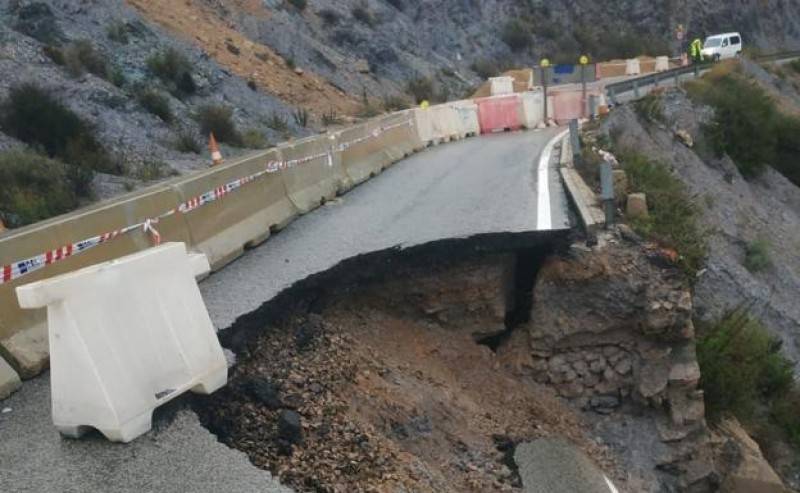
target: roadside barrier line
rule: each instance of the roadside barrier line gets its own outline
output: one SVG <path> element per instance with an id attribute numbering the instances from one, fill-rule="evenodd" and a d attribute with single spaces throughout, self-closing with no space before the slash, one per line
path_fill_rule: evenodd
<path id="1" fill-rule="evenodd" d="M 369 135 L 335 145 L 326 152 L 285 161 L 268 161 L 264 170 L 232 181 L 189 199 L 172 209 L 152 218 L 147 218 L 139 223 L 127 226 L 117 230 L 105 233 L 45 252 L 30 258 L 13 262 L 0 268 L 0 285 L 13 281 L 47 266 L 66 259 L 113 240 L 120 236 L 136 230 L 142 230 L 149 233 L 155 245 L 161 243 L 161 236 L 153 226 L 157 224 L 163 219 L 179 213 L 186 214 L 205 205 L 220 199 L 249 183 L 266 175 L 308 163 L 323 158 L 332 163 L 334 152 L 342 152 L 357 144 L 375 138 L 388 131 L 405 126 L 414 126 L 413 118 L 406 121 L 376 128 Z"/>
<path id="2" fill-rule="evenodd" d="M 550 203 L 550 183 L 549 171 L 551 158 L 553 149 L 556 143 L 560 141 L 569 130 L 564 130 L 547 143 L 540 156 L 537 173 L 537 230 L 540 231 L 552 229 L 552 217 Z"/>

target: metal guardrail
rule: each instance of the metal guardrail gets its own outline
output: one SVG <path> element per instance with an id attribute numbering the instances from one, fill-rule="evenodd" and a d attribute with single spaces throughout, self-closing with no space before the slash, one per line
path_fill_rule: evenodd
<path id="1" fill-rule="evenodd" d="M 674 79 L 677 84 L 681 76 L 692 74 L 696 77 L 702 72 L 709 69 L 715 63 L 711 62 L 704 62 L 683 67 L 679 67 L 665 71 L 648 74 L 643 76 L 607 85 L 606 88 L 607 95 L 610 101 L 615 102 L 615 96 L 623 93 L 632 92 L 637 93 L 641 87 L 652 85 L 658 86 L 660 83 Z M 785 51 L 776 53 L 754 57 L 755 61 L 761 62 L 776 61 L 796 58 L 800 58 L 800 51 Z"/>

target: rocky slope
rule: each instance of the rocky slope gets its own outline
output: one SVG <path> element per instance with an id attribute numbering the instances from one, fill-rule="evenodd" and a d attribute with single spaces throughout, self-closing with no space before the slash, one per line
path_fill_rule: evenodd
<path id="1" fill-rule="evenodd" d="M 706 160 L 675 137 L 674 130 L 686 130 L 696 140 L 702 139 L 701 123 L 708 120 L 710 110 L 696 107 L 682 92 L 668 92 L 664 98 L 664 111 L 667 123 L 662 125 L 643 122 L 630 107 L 618 108 L 604 124 L 608 132 L 618 136 L 620 147 L 633 146 L 648 156 L 668 165 L 675 176 L 682 180 L 702 210 L 702 220 L 709 234 L 710 246 L 706 268 L 700 275 L 694 288 L 697 316 L 704 320 L 716 320 L 728 311 L 744 305 L 782 340 L 784 353 L 796 362 L 800 361 L 800 309 L 796 301 L 800 286 L 800 259 L 796 254 L 800 239 L 800 189 L 770 167 L 757 179 L 745 180 L 729 157 Z M 762 271 L 752 272 L 744 266 L 747 246 L 760 238 L 767 241 L 772 266 Z"/>
<path id="2" fill-rule="evenodd" d="M 95 127 L 99 140 L 123 166 L 122 176 L 99 175 L 94 184 L 95 195 L 101 199 L 138 186 L 143 182 L 206 166 L 205 136 L 199 135 L 195 114 L 204 104 L 220 104 L 233 108 L 233 119 L 242 133 L 249 131 L 251 147 L 260 147 L 317 130 L 353 115 L 365 115 L 414 103 L 414 97 L 455 98 L 469 93 L 484 77 L 509 66 L 529 66 L 544 56 L 567 61 L 586 51 L 598 59 L 638 54 L 642 51 L 668 52 L 674 26 L 682 22 L 691 33 L 737 29 L 754 44 L 766 50 L 799 46 L 800 5 L 777 0 L 740 2 L 734 5 L 696 0 L 654 5 L 650 2 L 579 2 L 424 0 L 262 0 L 157 2 L 152 0 L 10 0 L 0 3 L 0 69 L 5 75 L 0 82 L 0 101 L 12 87 L 29 81 L 55 93 L 67 106 Z M 145 110 L 139 96 L 142 89 L 165 89 L 148 68 L 148 59 L 170 47 L 188 59 L 196 92 L 191 95 L 165 94 L 173 115 L 168 122 Z M 107 63 L 109 72 L 104 78 L 86 70 L 79 74 L 56 62 L 52 52 L 86 41 Z M 0 150 L 21 146 L 7 133 L 0 132 Z M 309 111 L 307 123 L 294 118 L 297 109 Z M 243 151 L 225 147 L 227 156 Z"/>

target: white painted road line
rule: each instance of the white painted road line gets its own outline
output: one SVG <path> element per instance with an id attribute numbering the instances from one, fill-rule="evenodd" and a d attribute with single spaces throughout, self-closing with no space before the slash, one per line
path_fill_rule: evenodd
<path id="1" fill-rule="evenodd" d="M 612 482 L 604 475 L 603 477 L 611 493 L 619 493 L 618 491 Z"/>
<path id="2" fill-rule="evenodd" d="M 548 142 L 541 154 L 538 166 L 537 193 L 537 231 L 552 230 L 552 218 L 551 209 L 549 169 L 553 149 L 556 143 L 560 141 L 570 130 L 565 130 Z"/>

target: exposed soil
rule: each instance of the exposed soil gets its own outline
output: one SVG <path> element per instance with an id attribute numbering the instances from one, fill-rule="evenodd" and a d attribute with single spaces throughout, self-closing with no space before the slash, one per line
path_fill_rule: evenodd
<path id="1" fill-rule="evenodd" d="M 489 256 L 481 260 L 459 265 L 424 264 L 408 269 L 395 269 L 391 280 L 374 282 L 355 288 L 337 287 L 335 296 L 314 303 L 317 313 L 296 313 L 267 328 L 232 371 L 228 387 L 197 407 L 203 421 L 225 443 L 247 453 L 254 464 L 270 471 L 298 491 L 345 492 L 364 491 L 487 492 L 520 490 L 521 484 L 512 458 L 515 444 L 539 437 L 557 435 L 573 441 L 606 471 L 616 472 L 608 451 L 587 438 L 582 418 L 559 400 L 552 390 L 504 369 L 492 349 L 476 342 L 482 325 L 494 323 L 509 259 L 514 256 Z M 298 412 L 302 425 L 302 440 L 293 428 L 291 411 Z"/>
<path id="2" fill-rule="evenodd" d="M 191 0 L 176 2 L 167 2 L 151 0 L 126 0 L 148 18 L 178 35 L 198 44 L 218 63 L 243 79 L 254 82 L 257 86 L 290 104 L 305 108 L 318 115 L 334 110 L 338 114 L 354 114 L 361 106 L 352 98 L 306 68 L 298 72 L 269 47 L 249 39 L 231 26 L 224 16 L 226 7 L 201 0 Z M 268 16 L 269 12 L 257 2 L 246 0 L 238 0 L 231 7 L 253 16 Z"/>

